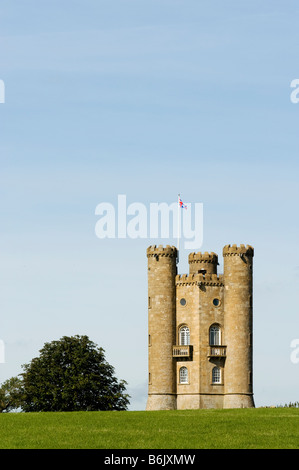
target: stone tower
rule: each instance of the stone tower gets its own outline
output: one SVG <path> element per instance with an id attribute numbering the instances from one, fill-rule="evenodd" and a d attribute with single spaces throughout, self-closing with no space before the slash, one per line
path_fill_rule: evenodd
<path id="1" fill-rule="evenodd" d="M 217 274 L 218 256 L 214 253 L 190 253 L 189 258 L 189 274 L 177 275 L 177 251 L 175 247 L 150 246 L 147 250 L 148 266 L 148 342 L 149 376 L 147 410 L 177 409 L 253 407 L 252 370 L 252 261 L 254 253 L 251 246 L 226 245 L 223 250 L 224 264 L 224 274 Z"/>
<path id="2" fill-rule="evenodd" d="M 252 264 L 254 252 L 252 247 L 241 245 L 240 247 L 227 245 L 223 248 L 224 265 L 224 282 L 225 286 L 224 295 L 224 302 L 225 316 L 224 321 L 225 335 L 227 346 L 227 354 L 225 367 L 224 408 L 231 408 L 254 407 L 252 384 Z"/>
<path id="3" fill-rule="evenodd" d="M 204 273 L 211 274 L 217 274 L 218 256 L 214 252 L 210 253 L 191 253 L 188 258 L 189 264 L 189 273 L 192 274 L 201 273 L 206 274 Z"/>
<path id="4" fill-rule="evenodd" d="M 172 355 L 172 349 L 175 342 L 175 312 L 176 296 L 175 279 L 177 272 L 176 261 L 177 263 L 177 251 L 175 247 L 166 246 L 166 248 L 153 246 L 147 249 L 148 267 L 148 339 L 149 361 L 149 386 L 147 406 L 147 410 L 172 409 L 176 409 L 176 387 L 175 364 Z"/>

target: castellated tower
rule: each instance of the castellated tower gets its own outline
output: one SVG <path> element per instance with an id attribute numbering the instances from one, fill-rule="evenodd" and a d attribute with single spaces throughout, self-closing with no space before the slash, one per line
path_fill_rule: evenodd
<path id="1" fill-rule="evenodd" d="M 176 300 L 175 279 L 177 272 L 176 262 L 177 260 L 177 250 L 175 247 L 165 246 L 167 248 L 152 246 L 147 249 L 148 267 L 148 339 L 149 361 L 149 387 L 147 406 L 147 410 L 155 410 L 176 409 L 176 388 L 175 365 L 172 355 L 172 349 L 175 342 L 175 304 Z"/>
<path id="2" fill-rule="evenodd" d="M 218 256 L 214 253 L 209 253 L 203 253 L 205 254 L 199 253 L 191 253 L 188 258 L 189 264 L 189 273 L 192 274 L 201 273 L 206 274 L 204 273 L 211 274 L 217 274 Z"/>
<path id="3" fill-rule="evenodd" d="M 217 274 L 218 256 L 214 253 L 189 253 L 189 274 L 177 275 L 177 251 L 175 247 L 150 246 L 147 250 L 148 266 L 148 340 L 149 376 L 147 410 L 254 407 L 252 383 L 252 263 L 254 252 L 250 245 L 228 245 L 223 248 L 224 266 L 224 274 Z"/>
<path id="4" fill-rule="evenodd" d="M 253 247 L 241 245 L 240 247 L 227 245 L 223 248 L 224 263 L 224 281 L 225 285 L 224 296 L 224 300 L 225 316 L 224 321 L 225 335 L 227 346 L 227 354 L 225 368 L 225 385 L 224 408 L 254 407 L 252 384 L 252 261 L 254 254 Z"/>

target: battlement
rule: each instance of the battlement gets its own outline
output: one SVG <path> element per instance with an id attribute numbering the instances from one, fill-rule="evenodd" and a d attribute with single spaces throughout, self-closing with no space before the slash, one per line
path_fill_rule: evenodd
<path id="1" fill-rule="evenodd" d="M 231 245 L 233 246 L 229 245 L 224 246 L 223 251 L 223 256 L 242 255 L 242 254 L 250 256 L 254 256 L 254 250 L 252 246 L 248 245 L 241 244 L 239 247 L 235 244 Z"/>
<path id="2" fill-rule="evenodd" d="M 155 246 L 157 245 L 152 245 L 147 248 L 147 257 L 165 256 L 166 257 L 177 257 L 177 250 L 175 246 L 166 245 L 166 247 L 163 247 L 163 245 Z"/>
<path id="3" fill-rule="evenodd" d="M 187 274 L 177 275 L 175 281 L 176 281 L 176 285 L 196 285 L 201 286 L 199 285 L 212 286 L 223 286 L 224 284 L 224 280 L 223 275 L 211 274 L 206 274 L 204 275 L 200 273 L 196 273 L 198 274 Z"/>
<path id="4" fill-rule="evenodd" d="M 218 263 L 218 256 L 217 254 L 213 252 L 209 253 L 207 252 L 203 253 L 199 252 L 198 253 L 192 252 L 194 253 L 190 253 L 188 257 L 189 264 L 192 263 Z"/>

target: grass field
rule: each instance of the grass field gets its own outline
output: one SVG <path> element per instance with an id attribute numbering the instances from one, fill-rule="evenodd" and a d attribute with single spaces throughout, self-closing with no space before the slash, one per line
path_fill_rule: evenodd
<path id="1" fill-rule="evenodd" d="M 116 412 L 80 412 L 40 413 L 13 413 L 0 415 L 0 449 L 143 449 L 258 449 L 262 448 L 279 449 L 299 448 L 299 409 L 293 408 L 258 408 L 252 409 L 217 410 L 157 411 L 152 412 L 138 411 Z"/>

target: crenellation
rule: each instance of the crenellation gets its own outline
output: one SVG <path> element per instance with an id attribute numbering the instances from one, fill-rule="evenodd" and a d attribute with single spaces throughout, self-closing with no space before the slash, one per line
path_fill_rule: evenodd
<path id="1" fill-rule="evenodd" d="M 252 246 L 250 245 L 248 245 L 240 244 L 239 248 L 236 244 L 231 245 L 226 245 L 223 249 L 223 256 L 238 255 L 242 254 L 252 256 L 254 255 L 254 250 Z"/>
<path id="2" fill-rule="evenodd" d="M 200 252 L 196 253 L 194 252 L 189 254 L 188 259 L 189 263 L 199 262 L 212 263 L 218 262 L 218 255 L 213 252 L 210 253 L 206 252 L 202 253 Z"/>
<path id="3" fill-rule="evenodd" d="M 166 247 L 161 246 L 163 245 L 155 246 L 157 245 L 152 245 L 147 248 L 147 257 L 154 256 L 152 257 L 161 256 L 177 257 L 177 251 L 176 247 L 168 245 L 166 245 Z"/>
<path id="4" fill-rule="evenodd" d="M 177 286 L 178 285 L 191 285 L 198 284 L 199 280 L 199 275 L 189 274 L 184 274 L 180 275 L 177 275 L 175 281 Z"/>

